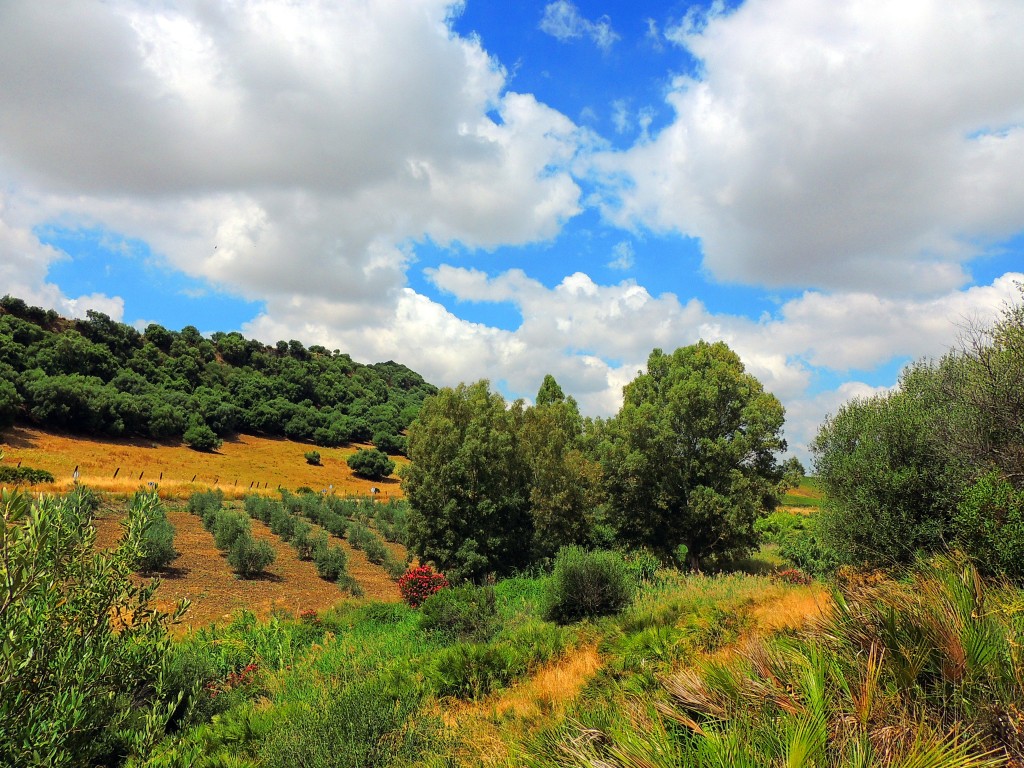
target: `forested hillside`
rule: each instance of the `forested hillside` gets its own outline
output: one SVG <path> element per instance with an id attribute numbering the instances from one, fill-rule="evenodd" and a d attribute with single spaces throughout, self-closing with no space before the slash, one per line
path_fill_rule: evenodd
<path id="1" fill-rule="evenodd" d="M 152 323 L 142 332 L 91 310 L 85 320 L 70 320 L 6 295 L 0 302 L 0 427 L 20 419 L 42 427 L 88 434 L 145 436 L 160 440 L 182 438 L 200 448 L 234 432 L 287 437 L 329 447 L 353 441 L 371 441 L 385 452 L 404 453 L 405 441 L 401 434 L 417 413 L 424 398 L 437 390 L 414 371 L 392 361 L 370 365 L 354 362 L 347 354 L 290 340 L 268 346 L 235 333 L 216 332 L 206 339 L 193 325 L 176 332 Z"/>

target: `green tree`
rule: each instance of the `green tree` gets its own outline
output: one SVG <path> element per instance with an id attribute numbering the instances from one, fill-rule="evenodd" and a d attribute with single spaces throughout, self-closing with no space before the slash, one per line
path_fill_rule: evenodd
<path id="1" fill-rule="evenodd" d="M 394 472 L 395 464 L 387 455 L 375 449 L 359 449 L 345 460 L 348 465 L 356 475 L 370 479 L 377 480 L 390 476 Z"/>
<path id="2" fill-rule="evenodd" d="M 606 426 L 608 434 L 601 448 L 610 516 L 621 541 L 633 546 L 644 546 L 666 555 L 684 543 L 692 568 L 708 556 L 731 557 L 745 553 L 756 544 L 755 522 L 778 503 L 783 472 L 775 456 L 787 447 L 780 434 L 784 413 L 780 402 L 746 371 L 738 356 L 723 342 L 711 344 L 702 341 L 667 355 L 657 348 L 649 356 L 647 370 L 624 388 L 624 403 L 618 415 Z"/>
<path id="3" fill-rule="evenodd" d="M 595 542 L 598 517 L 602 496 L 600 463 L 586 456 L 582 450 L 583 422 L 574 399 L 565 397 L 553 376 L 547 375 L 537 396 L 537 405 L 525 411 L 521 435 L 524 453 L 530 468 L 530 504 L 534 530 L 533 557 L 551 557 L 564 545 L 588 545 Z"/>
<path id="4" fill-rule="evenodd" d="M 453 579 L 479 579 L 491 572 L 505 573 L 528 563 L 533 524 L 529 513 L 529 466 L 519 441 L 524 410 L 518 401 L 509 408 L 501 395 L 491 392 L 487 381 L 481 381 L 444 390 L 425 401 L 418 417 L 409 428 L 408 449 L 411 463 L 403 474 L 403 487 L 410 503 L 409 528 L 412 550 L 424 561 L 432 561 Z"/>

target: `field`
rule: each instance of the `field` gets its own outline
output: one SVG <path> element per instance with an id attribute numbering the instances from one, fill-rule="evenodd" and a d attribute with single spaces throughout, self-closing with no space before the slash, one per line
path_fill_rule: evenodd
<path id="1" fill-rule="evenodd" d="M 238 498 L 255 491 L 275 491 L 279 486 L 293 490 L 304 485 L 316 490 L 328 489 L 339 495 L 366 495 L 376 486 L 384 499 L 401 496 L 400 482 L 395 477 L 374 481 L 354 477 L 345 459 L 363 445 L 354 445 L 338 448 L 318 448 L 322 466 L 309 465 L 302 456 L 313 446 L 284 439 L 239 435 L 225 441 L 219 450 L 207 453 L 195 451 L 179 443 L 156 443 L 149 440 L 101 438 L 53 433 L 16 425 L 0 432 L 0 448 L 5 453 L 4 463 L 17 464 L 50 471 L 56 482 L 44 490 L 63 491 L 72 486 L 75 467 L 79 472 L 79 482 L 100 491 L 128 494 L 149 483 L 157 483 L 161 498 L 187 498 L 193 491 L 217 487 L 229 498 Z M 399 468 L 406 460 L 402 457 L 393 457 Z"/>

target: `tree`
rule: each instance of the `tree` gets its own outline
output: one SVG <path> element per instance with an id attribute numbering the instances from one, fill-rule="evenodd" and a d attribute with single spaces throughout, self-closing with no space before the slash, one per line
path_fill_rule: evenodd
<path id="1" fill-rule="evenodd" d="M 444 390 L 425 400 L 419 415 L 408 430 L 408 450 L 411 463 L 403 474 L 403 488 L 410 503 L 409 527 L 412 549 L 424 562 L 432 561 L 453 579 L 480 579 L 491 572 L 506 573 L 528 563 L 532 530 L 529 508 L 529 468 L 519 440 L 523 414 L 520 402 L 508 408 L 502 396 L 491 392 L 487 381 L 481 381 Z"/>
<path id="2" fill-rule="evenodd" d="M 649 356 L 647 370 L 624 388 L 624 403 L 618 415 L 606 426 L 608 435 L 601 448 L 611 520 L 622 542 L 668 555 L 681 544 L 686 546 L 691 567 L 696 567 L 708 556 L 731 557 L 745 553 L 756 544 L 755 521 L 778 503 L 783 472 L 775 456 L 787 447 L 780 435 L 784 413 L 780 402 L 746 371 L 738 356 L 723 342 L 711 344 L 702 341 L 667 355 L 657 348 Z"/>
<path id="3" fill-rule="evenodd" d="M 533 557 L 551 557 L 563 546 L 596 544 L 597 513 L 602 499 L 600 465 L 582 452 L 583 422 L 575 402 L 571 397 L 567 399 L 553 377 L 547 375 L 537 397 L 537 405 L 525 411 L 521 435 L 524 452 L 530 468 L 530 504 L 534 530 Z"/>
<path id="4" fill-rule="evenodd" d="M 346 461 L 348 465 L 356 475 L 369 479 L 376 480 L 382 479 L 391 475 L 395 468 L 395 463 L 389 459 L 387 455 L 376 449 L 358 449 L 355 453 L 349 456 Z"/>
<path id="5" fill-rule="evenodd" d="M 929 551 L 939 546 L 948 530 L 957 482 L 953 479 L 936 420 L 941 404 L 937 370 L 924 363 L 905 370 L 898 389 L 893 392 L 850 401 L 824 423 L 811 446 L 815 466 L 826 496 L 819 527 L 823 544 L 845 564 L 888 566 L 910 562 L 918 551 Z"/>

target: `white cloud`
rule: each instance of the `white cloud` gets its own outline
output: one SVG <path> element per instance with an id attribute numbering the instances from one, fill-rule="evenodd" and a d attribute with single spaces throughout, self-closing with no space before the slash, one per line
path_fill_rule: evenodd
<path id="1" fill-rule="evenodd" d="M 602 51 L 607 51 L 621 37 L 613 30 L 609 16 L 603 16 L 595 21 L 590 21 L 581 15 L 577 6 L 568 0 L 556 0 L 545 6 L 543 16 L 539 26 L 541 30 L 563 42 L 588 36 Z"/>
<path id="2" fill-rule="evenodd" d="M 505 74 L 475 40 L 454 35 L 447 24 L 454 3 L 443 0 L 290 3 L 273 0 L 241 0 L 218 6 L 152 4 L 133 0 L 60 7 L 25 1 L 0 6 L 0 178 L 21 197 L 33 199 L 38 223 L 86 224 L 141 238 L 177 268 L 253 298 L 305 293 L 349 301 L 354 310 L 374 312 L 398 300 L 410 254 L 406 242 L 425 238 L 483 249 L 551 238 L 580 209 L 580 190 L 567 169 L 585 138 L 571 121 L 529 96 L 504 91 Z"/>
<path id="3" fill-rule="evenodd" d="M 607 264 L 611 268 L 621 270 L 629 270 L 634 266 L 635 260 L 635 253 L 632 244 L 628 241 L 623 240 L 617 243 L 613 248 L 613 260 Z"/>
<path id="4" fill-rule="evenodd" d="M 880 0 L 749 0 L 733 12 L 690 19 L 667 34 L 702 61 L 701 79 L 677 78 L 668 96 L 676 120 L 653 139 L 622 153 L 606 152 L 594 162 L 595 175 L 606 183 L 605 214 L 614 222 L 682 232 L 702 239 L 706 267 L 720 279 L 751 284 L 809 286 L 887 294 L 941 294 L 968 281 L 962 264 L 989 246 L 1020 231 L 1024 194 L 1024 51 L 1017 32 L 1024 27 L 1024 5 L 1016 0 L 985 0 L 964 4 L 927 0 L 899 4 Z"/>

